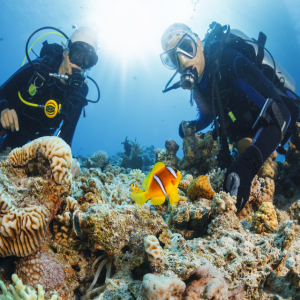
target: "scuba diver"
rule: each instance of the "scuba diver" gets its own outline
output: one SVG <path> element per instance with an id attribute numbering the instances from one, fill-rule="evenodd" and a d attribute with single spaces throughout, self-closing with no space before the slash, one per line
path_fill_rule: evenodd
<path id="1" fill-rule="evenodd" d="M 228 168 L 225 177 L 223 190 L 237 197 L 237 214 L 243 209 L 249 197 L 252 180 L 268 157 L 276 150 L 282 154 L 286 151 L 283 147 L 292 134 L 299 116 L 299 98 L 295 93 L 295 82 L 283 68 L 275 62 L 269 51 L 264 47 L 267 37 L 261 31 L 257 40 L 248 38 L 245 34 L 238 30 L 230 29 L 230 25 L 222 26 L 214 21 L 210 26 L 203 41 L 187 26 L 180 23 L 176 23 L 168 27 L 161 38 L 161 42 L 164 52 L 160 55 L 163 66 L 176 71 L 165 87 L 164 92 L 179 88 L 191 90 L 190 101 L 191 105 L 196 102 L 198 112 L 196 120 L 190 121 L 182 121 L 179 127 L 179 134 L 183 139 L 187 128 L 193 127 L 198 131 L 205 129 L 214 121 L 213 138 L 218 140 L 219 152 L 217 158 L 220 168 Z M 229 147 L 229 143 L 235 143 L 244 138 L 252 139 L 251 145 L 234 162 Z M 168 87 L 178 72 L 181 80 Z"/>
<path id="2" fill-rule="evenodd" d="M 100 93 L 98 86 L 94 80 L 87 76 L 96 85 L 98 92 L 98 99 L 94 101 L 85 99 L 88 93 L 87 81 L 85 77 L 85 72 L 97 64 L 98 58 L 96 52 L 98 48 L 98 37 L 95 31 L 87 27 L 78 28 L 72 35 L 70 39 L 61 31 L 53 27 L 45 27 L 37 30 L 29 38 L 26 45 L 26 55 L 28 62 L 9 78 L 0 88 L 0 109 L 1 115 L 0 136 L 6 135 L 1 147 L 3 151 L 8 147 L 14 148 L 22 146 L 32 140 L 42 136 L 52 135 L 60 128 L 58 135 L 71 146 L 76 126 L 82 111 L 89 101 L 95 103 L 99 101 Z M 32 36 L 39 31 L 45 29 L 53 29 L 59 33 L 53 32 L 42 35 L 39 39 L 48 34 L 57 34 L 64 37 L 68 40 L 68 44 L 64 47 L 55 43 L 50 45 L 46 40 L 41 49 L 39 58 L 31 61 L 28 54 L 28 43 Z"/>

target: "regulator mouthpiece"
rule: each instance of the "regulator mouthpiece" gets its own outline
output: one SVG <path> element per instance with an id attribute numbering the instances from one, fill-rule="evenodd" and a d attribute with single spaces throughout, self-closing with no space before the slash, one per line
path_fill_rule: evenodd
<path id="1" fill-rule="evenodd" d="M 192 72 L 188 70 L 186 72 L 182 74 L 180 80 L 181 86 L 183 89 L 187 89 L 190 90 L 194 89 L 194 88 L 196 84 L 196 78 Z"/>

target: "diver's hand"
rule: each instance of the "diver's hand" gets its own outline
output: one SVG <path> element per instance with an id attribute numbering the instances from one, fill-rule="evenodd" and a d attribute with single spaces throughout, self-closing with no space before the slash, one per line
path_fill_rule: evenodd
<path id="1" fill-rule="evenodd" d="M 181 138 L 183 138 L 190 135 L 194 134 L 196 130 L 196 121 L 186 121 L 184 120 L 180 123 L 179 128 L 179 134 Z"/>
<path id="2" fill-rule="evenodd" d="M 242 210 L 248 200 L 250 194 L 251 184 L 254 177 L 257 173 L 262 164 L 262 162 L 259 151 L 255 146 L 250 146 L 240 157 L 237 161 L 232 164 L 226 173 L 223 186 L 224 191 L 229 193 L 237 198 L 236 208 L 238 213 Z"/>
<path id="3" fill-rule="evenodd" d="M 15 131 L 13 130 L 19 131 L 19 126 L 18 117 L 16 111 L 13 109 L 4 109 L 1 113 L 1 125 L 2 125 L 4 129 L 9 129 L 13 132 Z"/>

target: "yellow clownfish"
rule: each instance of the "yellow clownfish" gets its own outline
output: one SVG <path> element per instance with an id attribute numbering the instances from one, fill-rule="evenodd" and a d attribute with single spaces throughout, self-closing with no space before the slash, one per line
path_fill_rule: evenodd
<path id="1" fill-rule="evenodd" d="M 178 186 L 182 176 L 179 170 L 170 167 L 166 167 L 164 163 L 159 162 L 155 164 L 152 170 L 147 176 L 144 180 L 142 186 L 145 192 L 137 192 L 134 190 L 130 197 L 132 199 L 138 204 L 142 205 L 149 199 L 151 199 L 151 204 L 155 205 L 159 205 L 163 204 L 167 196 L 168 196 L 171 207 L 175 202 L 178 202 L 179 198 L 177 190 Z"/>

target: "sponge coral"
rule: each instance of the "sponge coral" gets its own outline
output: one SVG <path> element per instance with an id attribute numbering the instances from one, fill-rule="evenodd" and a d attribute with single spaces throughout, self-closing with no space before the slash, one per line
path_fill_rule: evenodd
<path id="1" fill-rule="evenodd" d="M 263 233 L 263 232 L 267 233 L 271 233 L 278 229 L 278 224 L 276 212 L 272 203 L 270 202 L 264 202 L 259 209 L 254 215 L 252 219 L 253 225 L 254 230 L 258 233 Z"/>
<path id="2" fill-rule="evenodd" d="M 211 199 L 215 192 L 212 188 L 210 184 L 210 180 L 209 176 L 205 175 L 202 175 L 193 180 L 189 187 L 187 191 L 188 196 L 191 200 L 195 200 L 200 197 L 205 197 L 203 198 Z"/>

